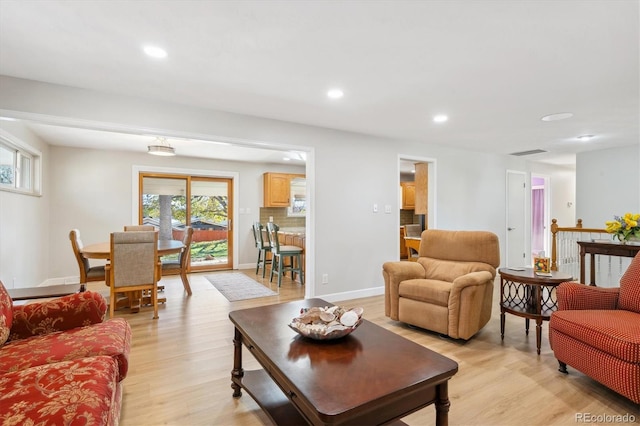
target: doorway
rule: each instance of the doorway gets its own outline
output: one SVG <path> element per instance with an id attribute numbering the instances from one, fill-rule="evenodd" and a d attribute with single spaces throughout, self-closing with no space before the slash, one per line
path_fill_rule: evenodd
<path id="1" fill-rule="evenodd" d="M 418 157 L 407 155 L 398 155 L 398 181 L 399 225 L 400 233 L 398 254 L 400 259 L 408 259 L 411 251 L 406 248 L 404 237 L 404 225 L 420 224 L 421 229 L 436 228 L 436 187 L 437 165 L 436 160 L 432 158 Z M 427 174 L 421 178 L 426 178 L 427 188 L 425 201 L 424 193 L 420 198 L 416 196 L 415 178 L 416 173 L 415 166 L 418 162 L 427 166 L 422 170 Z M 421 210 L 416 208 L 416 202 L 426 203 L 426 214 L 415 214 Z"/>
<path id="2" fill-rule="evenodd" d="M 152 225 L 159 229 L 159 238 L 181 240 L 186 226 L 191 226 L 194 230 L 190 253 L 188 272 L 233 269 L 233 231 L 230 214 L 233 210 L 233 199 L 232 194 L 233 180 L 229 178 L 201 177 L 197 176 L 156 173 L 139 173 L 139 223 Z"/>
<path id="3" fill-rule="evenodd" d="M 549 178 L 545 176 L 532 174 L 531 179 L 531 250 L 532 256 L 550 257 L 549 246 L 548 224 L 550 223 L 549 212 Z"/>
<path id="4" fill-rule="evenodd" d="M 506 218 L 506 266 L 517 267 L 525 266 L 526 262 L 526 218 L 526 174 L 523 172 L 507 170 L 506 179 L 506 203 L 507 207 Z"/>

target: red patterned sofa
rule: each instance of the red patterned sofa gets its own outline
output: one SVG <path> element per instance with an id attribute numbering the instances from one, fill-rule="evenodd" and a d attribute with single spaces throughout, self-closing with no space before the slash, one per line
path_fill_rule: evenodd
<path id="1" fill-rule="evenodd" d="M 561 372 L 567 373 L 566 366 L 571 366 L 634 402 L 640 404 L 640 252 L 634 259 L 621 279 L 619 288 L 599 288 L 571 282 L 563 283 L 557 287 L 558 310 L 551 315 L 549 326 L 549 336 L 550 344 L 559 363 Z"/>
<path id="2" fill-rule="evenodd" d="M 104 320 L 108 304 L 99 293 L 89 291 L 38 303 L 15 306 L 4 287 L 0 281 L 0 424 L 5 425 L 117 425 L 119 420 L 122 394 L 120 382 L 126 377 L 131 340 L 131 329 L 128 323 L 120 318 Z"/>

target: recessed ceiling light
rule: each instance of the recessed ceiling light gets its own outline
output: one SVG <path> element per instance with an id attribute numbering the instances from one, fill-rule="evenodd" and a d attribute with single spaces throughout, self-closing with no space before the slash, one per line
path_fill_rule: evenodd
<path id="1" fill-rule="evenodd" d="M 550 121 L 555 121 L 567 119 L 572 117 L 574 113 L 567 112 L 563 112 L 565 113 L 556 113 L 544 116 L 540 119 L 543 121 L 549 122 Z"/>
<path id="2" fill-rule="evenodd" d="M 340 89 L 332 89 L 327 92 L 327 96 L 332 99 L 339 99 L 343 97 L 344 96 L 344 92 Z"/>
<path id="3" fill-rule="evenodd" d="M 436 114 L 433 118 L 433 121 L 436 123 L 442 123 L 448 121 L 448 116 L 441 114 L 437 115 Z"/>
<path id="4" fill-rule="evenodd" d="M 581 141 L 586 141 L 594 137 L 594 135 L 582 135 L 577 137 L 577 139 Z"/>
<path id="5" fill-rule="evenodd" d="M 143 48 L 145 54 L 151 57 L 160 59 L 163 58 L 167 57 L 167 52 L 163 49 L 159 47 L 155 46 L 152 46 L 148 45 Z"/>

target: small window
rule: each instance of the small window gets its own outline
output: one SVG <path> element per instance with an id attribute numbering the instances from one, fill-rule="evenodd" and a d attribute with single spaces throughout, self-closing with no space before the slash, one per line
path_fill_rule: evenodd
<path id="1" fill-rule="evenodd" d="M 0 131 L 0 190 L 4 190 L 29 194 L 34 195 L 41 195 L 40 174 L 39 176 L 41 154 L 37 151 L 5 132 Z"/>

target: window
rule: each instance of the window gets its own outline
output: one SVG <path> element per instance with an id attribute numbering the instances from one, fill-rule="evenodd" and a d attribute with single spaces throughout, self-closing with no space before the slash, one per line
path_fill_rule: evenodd
<path id="1" fill-rule="evenodd" d="M 40 153 L 9 134 L 0 130 L 0 190 L 19 192 L 34 195 L 41 195 L 40 172 L 41 153 Z"/>

